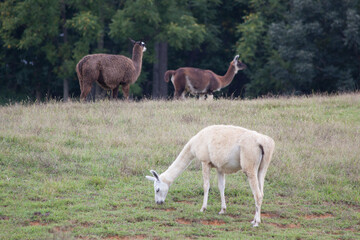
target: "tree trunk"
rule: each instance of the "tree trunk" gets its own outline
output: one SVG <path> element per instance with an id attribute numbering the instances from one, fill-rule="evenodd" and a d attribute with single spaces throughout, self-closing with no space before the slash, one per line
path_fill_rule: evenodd
<path id="1" fill-rule="evenodd" d="M 152 96 L 154 99 L 161 98 L 166 98 L 167 96 L 168 90 L 168 86 L 166 82 L 164 80 L 164 75 L 167 70 L 167 60 L 168 54 L 167 52 L 168 46 L 167 42 L 156 42 L 154 47 L 155 49 L 155 60 L 153 66 L 153 83 Z"/>
<path id="2" fill-rule="evenodd" d="M 65 1 L 63 0 L 61 2 L 61 6 L 62 24 L 62 28 L 64 36 L 63 35 L 64 43 L 65 45 L 68 41 L 68 36 L 67 29 L 65 23 L 66 25 L 66 8 Z M 64 78 L 63 81 L 63 101 L 66 102 L 68 101 L 69 95 L 69 83 L 67 78 Z"/>
<path id="3" fill-rule="evenodd" d="M 97 50 L 100 52 L 102 52 L 104 48 L 104 22 L 103 9 L 101 8 L 99 8 L 99 20 L 102 27 L 103 28 L 100 32 L 98 36 L 97 43 Z M 97 84 L 95 84 L 94 95 L 96 100 L 97 99 L 104 99 L 106 96 L 107 95 L 107 91 L 102 88 Z"/>
<path id="4" fill-rule="evenodd" d="M 42 83 L 37 83 L 35 91 L 36 91 L 36 103 L 38 103 L 38 105 L 41 101 L 41 86 L 40 88 L 41 84 Z"/>
<path id="5" fill-rule="evenodd" d="M 69 95 L 69 83 L 67 78 L 64 78 L 63 81 L 63 101 L 66 102 L 68 101 Z"/>

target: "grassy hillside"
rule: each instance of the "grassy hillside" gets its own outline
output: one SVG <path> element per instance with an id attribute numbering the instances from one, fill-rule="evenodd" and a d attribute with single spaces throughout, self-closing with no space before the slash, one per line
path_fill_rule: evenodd
<path id="1" fill-rule="evenodd" d="M 252 100 L 182 101 L 100 102 L 83 104 L 55 102 L 41 105 L 21 104 L 0 107 L 0 239 L 92 239 L 241 238 L 251 239 L 278 238 L 323 239 L 355 239 L 360 237 L 360 94 Z M 253 229 L 250 224 L 255 210 L 253 197 L 245 176 L 241 172 L 227 176 L 225 194 L 227 202 L 227 213 L 221 216 L 217 214 L 220 209 L 220 201 L 215 171 L 213 172 L 207 213 L 199 213 L 203 196 L 201 166 L 195 160 L 171 187 L 165 204 L 160 206 L 155 205 L 152 182 L 145 179 L 151 168 L 161 173 L 171 164 L 187 141 L 201 129 L 211 124 L 232 124 L 255 130 L 272 137 L 276 143 L 276 150 L 266 178 L 261 225 Z"/>

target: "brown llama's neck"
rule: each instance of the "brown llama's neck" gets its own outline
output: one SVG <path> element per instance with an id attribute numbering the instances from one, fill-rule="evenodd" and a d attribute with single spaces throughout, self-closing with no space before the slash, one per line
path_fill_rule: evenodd
<path id="1" fill-rule="evenodd" d="M 133 48 L 132 59 L 135 69 L 135 81 L 138 78 L 141 72 L 142 64 L 143 51 L 141 47 L 139 45 L 135 44 L 135 46 Z"/>
<path id="2" fill-rule="evenodd" d="M 223 88 L 229 85 L 232 81 L 236 73 L 235 68 L 232 62 L 231 63 L 225 75 L 223 76 L 218 76 L 218 78 L 220 81 L 221 88 Z"/>

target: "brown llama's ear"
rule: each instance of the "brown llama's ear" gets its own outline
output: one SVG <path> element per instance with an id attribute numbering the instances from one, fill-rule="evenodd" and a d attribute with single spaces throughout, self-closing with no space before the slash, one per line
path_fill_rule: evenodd
<path id="1" fill-rule="evenodd" d="M 132 39 L 130 37 L 129 40 L 134 44 L 137 42 Z"/>
<path id="2" fill-rule="evenodd" d="M 239 55 L 237 55 L 234 57 L 234 61 L 238 61 L 239 57 Z"/>

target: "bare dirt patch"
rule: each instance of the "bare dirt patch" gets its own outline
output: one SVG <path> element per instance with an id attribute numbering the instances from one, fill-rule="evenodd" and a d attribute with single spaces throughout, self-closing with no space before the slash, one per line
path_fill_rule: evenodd
<path id="1" fill-rule="evenodd" d="M 48 200 L 46 199 L 35 197 L 32 198 L 29 198 L 30 201 L 34 201 L 37 202 L 35 201 L 45 202 Z"/>
<path id="2" fill-rule="evenodd" d="M 193 223 L 193 222 L 200 223 L 204 225 L 218 226 L 226 224 L 226 222 L 222 220 L 216 220 L 218 219 L 212 220 L 205 220 L 195 221 L 189 220 L 182 218 L 180 218 L 175 220 L 177 223 L 185 225 L 189 225 Z"/>
<path id="3" fill-rule="evenodd" d="M 149 207 L 145 207 L 146 210 L 157 210 L 169 212 L 174 211 L 176 211 L 176 208 L 172 207 L 168 208 L 157 208 Z"/>
<path id="4" fill-rule="evenodd" d="M 269 212 L 263 212 L 265 213 L 261 213 L 261 217 L 268 218 L 280 218 L 280 215 L 275 213 Z"/>
<path id="5" fill-rule="evenodd" d="M 53 228 L 51 232 L 54 233 L 56 233 L 63 232 L 61 233 L 70 232 L 73 230 L 73 227 L 71 226 L 57 226 Z"/>
<path id="6" fill-rule="evenodd" d="M 305 215 L 305 219 L 323 219 L 332 218 L 335 216 L 331 215 L 333 214 L 328 213 L 321 215 L 313 214 Z"/>
<path id="7" fill-rule="evenodd" d="M 140 239 L 144 239 L 148 236 L 144 235 L 135 235 L 133 236 L 126 236 L 122 237 L 116 236 L 111 236 L 103 238 L 101 239 L 110 240 L 129 240 Z"/>
<path id="8" fill-rule="evenodd" d="M 355 228 L 353 227 L 349 227 L 344 229 L 346 231 L 356 232 L 359 231 Z"/>
<path id="9" fill-rule="evenodd" d="M 226 222 L 222 220 L 201 220 L 200 222 L 205 225 L 219 226 L 220 225 L 226 224 Z"/>
<path id="10" fill-rule="evenodd" d="M 300 228 L 300 224 L 287 224 L 271 223 L 266 223 L 273 226 L 274 226 L 278 228 L 285 229 L 289 229 Z"/>
<path id="11" fill-rule="evenodd" d="M 46 222 L 47 217 L 52 213 L 48 212 L 44 213 L 38 212 L 34 212 L 33 215 L 30 220 L 29 223 L 30 226 L 44 226 L 49 224 Z"/>
<path id="12" fill-rule="evenodd" d="M 93 223 L 87 222 L 80 222 L 82 223 L 78 223 L 83 227 L 88 228 L 94 225 Z"/>
<path id="13" fill-rule="evenodd" d="M 176 219 L 176 222 L 180 224 L 189 225 L 192 223 L 190 220 L 185 220 L 187 219 L 179 218 L 181 219 Z"/>
<path id="14" fill-rule="evenodd" d="M 71 224 L 74 226 L 80 226 L 85 228 L 89 228 L 93 226 L 94 224 L 95 223 L 84 221 L 84 222 L 76 220 L 72 221 L 71 220 Z M 68 226 L 63 226 L 65 227 L 61 227 L 64 228 L 71 228 Z"/>
<path id="15" fill-rule="evenodd" d="M 174 201 L 177 203 L 181 203 L 190 205 L 194 205 L 194 202 L 183 200 L 181 201 Z"/>
<path id="16" fill-rule="evenodd" d="M 9 220 L 9 217 L 8 216 L 0 215 L 0 220 Z"/>
<path id="17" fill-rule="evenodd" d="M 49 224 L 47 223 L 46 223 L 38 221 L 32 221 L 28 223 L 30 224 L 28 225 L 33 226 L 44 226 Z"/>
<path id="18" fill-rule="evenodd" d="M 176 208 L 165 208 L 167 209 L 162 209 L 162 210 L 167 212 L 176 211 Z"/>
<path id="19" fill-rule="evenodd" d="M 110 240 L 118 240 L 122 239 L 118 236 L 111 236 L 107 237 L 103 238 L 103 239 Z"/>
<path id="20" fill-rule="evenodd" d="M 136 235 L 134 236 L 130 236 L 121 238 L 119 238 L 123 240 L 127 240 L 130 239 L 128 240 L 133 239 L 146 239 L 147 236 L 145 235 Z"/>
<path id="21" fill-rule="evenodd" d="M 238 219 L 242 216 L 239 214 L 226 214 L 226 216 L 230 216 L 229 217 Z"/>

